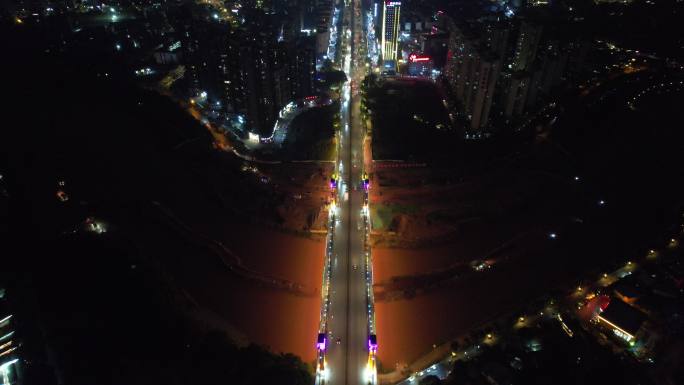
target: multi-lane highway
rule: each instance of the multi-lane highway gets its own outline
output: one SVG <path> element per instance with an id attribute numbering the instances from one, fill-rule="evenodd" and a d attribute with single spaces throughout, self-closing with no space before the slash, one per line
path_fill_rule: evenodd
<path id="1" fill-rule="evenodd" d="M 374 308 L 372 298 L 372 266 L 367 241 L 369 226 L 367 199 L 367 180 L 365 176 L 363 144 L 365 134 L 359 119 L 359 101 L 356 88 L 364 77 L 365 61 L 356 53 L 363 36 L 363 20 L 360 16 L 361 0 L 352 0 L 344 3 L 343 18 L 343 28 L 339 29 L 338 43 L 342 48 L 342 54 L 338 63 L 347 75 L 348 80 L 342 88 L 341 96 L 340 127 L 338 134 L 338 157 L 336 165 L 337 182 L 334 191 L 336 202 L 331 209 L 326 269 L 323 276 L 324 284 L 319 341 L 319 363 L 317 373 L 317 384 L 376 384 L 376 376 L 374 352 L 376 347 L 374 324 Z"/>

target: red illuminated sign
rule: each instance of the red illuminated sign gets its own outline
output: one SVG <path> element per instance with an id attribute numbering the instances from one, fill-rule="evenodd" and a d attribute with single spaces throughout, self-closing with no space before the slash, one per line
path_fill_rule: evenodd
<path id="1" fill-rule="evenodd" d="M 411 54 L 409 57 L 409 61 L 412 62 L 422 62 L 429 61 L 430 59 L 430 57 L 424 56 L 419 56 L 415 54 Z"/>

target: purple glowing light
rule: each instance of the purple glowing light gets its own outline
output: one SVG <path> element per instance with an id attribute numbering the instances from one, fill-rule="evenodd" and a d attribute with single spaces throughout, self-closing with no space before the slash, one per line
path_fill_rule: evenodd
<path id="1" fill-rule="evenodd" d="M 327 342 L 327 338 L 325 334 L 324 333 L 320 333 L 318 336 L 317 343 L 316 345 L 318 350 L 320 351 L 324 351 L 326 348 Z"/>
<path id="2" fill-rule="evenodd" d="M 372 353 L 376 353 L 377 351 L 377 347 L 378 347 L 376 335 L 372 334 L 371 334 L 368 339 L 368 347 L 370 352 Z"/>

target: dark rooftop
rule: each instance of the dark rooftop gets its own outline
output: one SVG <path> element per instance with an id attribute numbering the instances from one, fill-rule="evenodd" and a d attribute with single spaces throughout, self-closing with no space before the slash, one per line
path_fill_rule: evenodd
<path id="1" fill-rule="evenodd" d="M 599 316 L 634 336 L 637 332 L 646 318 L 646 316 L 638 310 L 628 305 L 616 298 L 612 298 L 608 306 Z"/>

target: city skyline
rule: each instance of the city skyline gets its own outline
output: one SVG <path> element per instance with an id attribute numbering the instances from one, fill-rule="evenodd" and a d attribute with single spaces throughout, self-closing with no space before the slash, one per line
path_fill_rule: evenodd
<path id="1" fill-rule="evenodd" d="M 218 0 L 167 2 L 67 2 L 10 0 L 0 4 L 0 28 L 6 39 L 6 123 L 0 131 L 0 229 L 4 256 L 0 279 L 0 382 L 13 385 L 117 383 L 351 385 L 606 384 L 680 384 L 682 343 L 684 207 L 681 160 L 684 86 L 684 53 L 677 24 L 684 5 L 676 0 L 615 2 L 573 0 L 565 1 Z"/>

